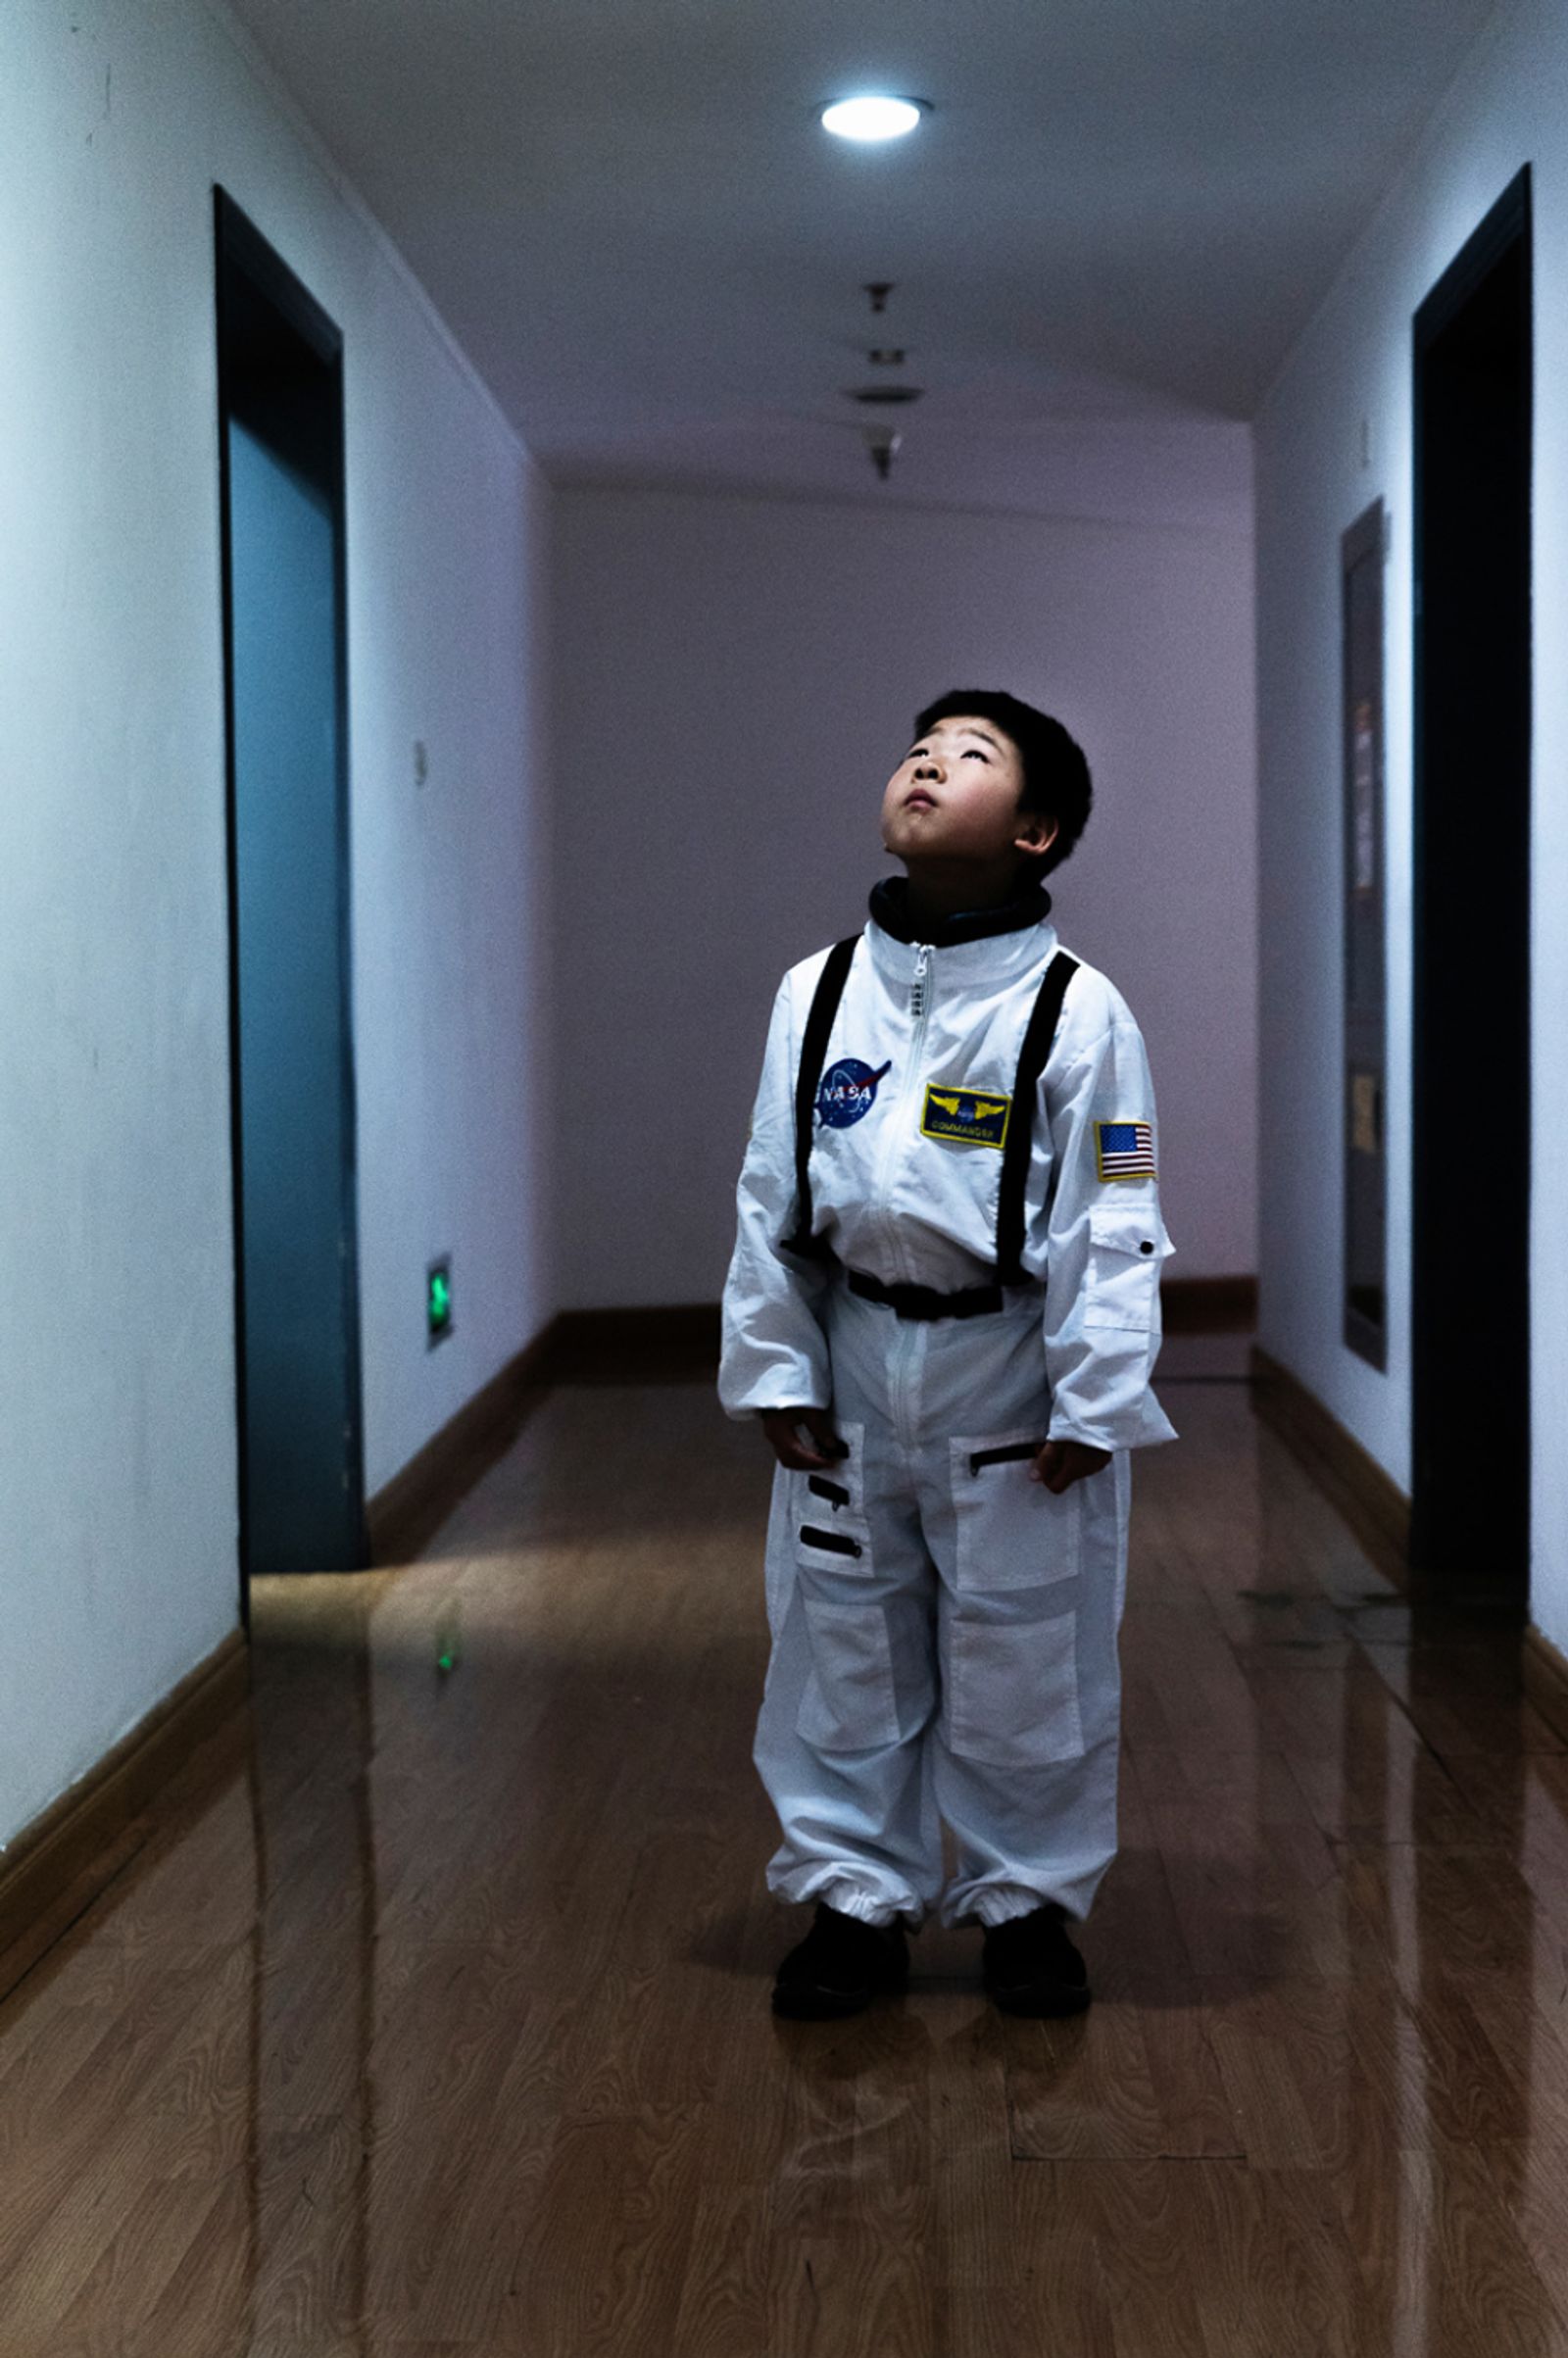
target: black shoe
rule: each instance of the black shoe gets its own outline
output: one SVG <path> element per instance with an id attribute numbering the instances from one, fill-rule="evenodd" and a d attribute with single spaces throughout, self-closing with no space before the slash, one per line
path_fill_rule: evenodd
<path id="1" fill-rule="evenodd" d="M 814 2020 L 848 2016 L 866 2009 L 879 1993 L 903 1989 L 908 1974 L 907 1946 L 902 1925 L 875 1927 L 819 1901 L 810 1932 L 780 1961 L 772 1993 L 772 2011 L 792 2019 Z"/>
<path id="2" fill-rule="evenodd" d="M 1048 1901 L 1027 1914 L 985 1929 L 983 1947 L 983 1974 L 986 1990 L 1002 2011 L 1035 2019 L 1078 2014 L 1090 2005 L 1092 1994 L 1083 1958 L 1067 1935 L 1062 1908 Z"/>

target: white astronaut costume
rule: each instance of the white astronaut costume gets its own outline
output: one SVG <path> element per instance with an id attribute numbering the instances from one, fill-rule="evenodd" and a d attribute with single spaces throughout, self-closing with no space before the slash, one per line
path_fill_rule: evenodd
<path id="1" fill-rule="evenodd" d="M 784 1832 L 767 1883 L 785 1900 L 820 1900 L 867 1922 L 1002 1922 L 1051 1899 L 1081 1920 L 1114 1852 L 1120 1691 L 1117 1640 L 1125 1588 L 1130 1448 L 1175 1438 L 1149 1386 L 1159 1338 L 1158 1276 L 1170 1247 L 1158 1209 L 1152 1085 L 1142 1039 L 1124 1001 L 1102 974 L 1062 955 L 1038 883 L 1006 908 L 946 920 L 915 941 L 902 876 L 876 886 L 864 933 L 791 969 L 778 991 L 738 1195 L 738 1234 L 724 1293 L 720 1401 L 731 1417 L 790 1406 L 830 1407 L 849 1455 L 822 1473 L 775 1468 L 764 1570 L 772 1649 L 754 1754 Z M 1048 1437 L 1112 1451 L 1110 1464 L 1056 1497 L 1029 1477 L 1029 1461 Z M 956 1843 L 956 1875 L 944 1876 L 943 1823 Z"/>

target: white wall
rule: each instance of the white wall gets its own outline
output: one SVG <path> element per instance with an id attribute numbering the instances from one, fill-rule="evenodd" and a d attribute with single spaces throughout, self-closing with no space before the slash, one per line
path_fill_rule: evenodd
<path id="1" fill-rule="evenodd" d="M 577 1306 L 715 1300 L 733 1238 L 733 1190 L 772 993 L 785 966 L 863 921 L 869 884 L 895 867 L 879 845 L 879 800 L 919 706 L 953 686 L 1004 686 L 1058 713 L 1087 748 L 1098 803 L 1081 847 L 1053 881 L 1063 939 L 1115 977 L 1148 1033 L 1161 1112 L 1168 1213 L 1183 1275 L 1250 1272 L 1254 1263 L 1255 976 L 1250 494 L 1247 431 L 1219 428 L 1232 441 L 1230 509 L 1206 529 L 840 506 L 649 490 L 561 489 L 555 511 L 558 1073 L 554 1134 L 563 1190 L 562 1300 Z"/>
<path id="2" fill-rule="evenodd" d="M 543 862 L 538 709 L 540 486 L 516 443 L 391 252 L 222 17 L 192 0 L 10 0 L 0 23 L 0 986 L 4 993 L 0 1235 L 8 1314 L 0 1385 L 0 1840 L 13 1835 L 220 1643 L 236 1621 L 236 1498 L 219 515 L 211 185 L 220 179 L 345 331 L 353 842 L 368 1476 L 376 1487 L 545 1320 L 544 1269 L 538 881 Z M 422 1331 L 422 1267 L 448 1247 L 456 1259 L 458 1332 L 427 1358 Z M 430 743 L 431 779 L 416 790 L 410 746 Z"/>
<path id="3" fill-rule="evenodd" d="M 1534 1427 L 1537 1438 L 1534 1618 L 1557 1645 L 1568 1644 L 1568 1458 L 1558 1431 L 1568 1373 L 1568 1270 L 1554 1233 L 1568 1160 L 1568 1101 L 1558 1081 L 1568 1051 L 1568 809 L 1560 788 L 1568 759 L 1568 678 L 1561 658 L 1568 609 L 1568 17 L 1559 4 L 1504 6 L 1273 388 L 1256 423 L 1263 1067 L 1261 1340 L 1352 1430 L 1401 1488 L 1410 1482 L 1410 1371 L 1408 1355 L 1411 761 L 1411 314 L 1520 167 L 1532 164 L 1536 267 L 1534 1147 L 1535 1234 L 1533 1247 Z M 1342 530 L 1380 492 L 1392 511 L 1393 544 L 1385 579 L 1388 701 L 1390 1366 L 1386 1377 L 1368 1368 L 1340 1342 L 1341 827 L 1339 543 Z"/>

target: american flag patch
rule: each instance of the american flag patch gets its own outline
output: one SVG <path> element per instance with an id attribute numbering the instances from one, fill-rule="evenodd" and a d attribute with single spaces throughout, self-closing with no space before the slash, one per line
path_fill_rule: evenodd
<path id="1" fill-rule="evenodd" d="M 1102 1181 L 1156 1178 L 1152 1125 L 1144 1122 L 1097 1122 L 1095 1126 L 1099 1176 Z"/>

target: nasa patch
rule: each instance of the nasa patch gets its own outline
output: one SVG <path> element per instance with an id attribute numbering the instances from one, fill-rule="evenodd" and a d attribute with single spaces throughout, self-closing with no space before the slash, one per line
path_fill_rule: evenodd
<path id="1" fill-rule="evenodd" d="M 860 1120 L 871 1109 L 879 1083 L 891 1068 L 891 1058 L 875 1070 L 857 1057 L 844 1057 L 835 1062 L 824 1074 L 818 1088 L 815 1101 L 818 1117 L 824 1125 L 838 1129 L 846 1128 Z"/>

